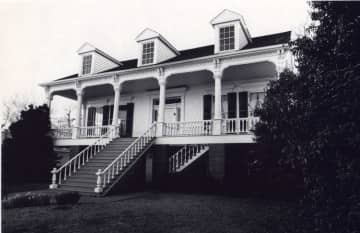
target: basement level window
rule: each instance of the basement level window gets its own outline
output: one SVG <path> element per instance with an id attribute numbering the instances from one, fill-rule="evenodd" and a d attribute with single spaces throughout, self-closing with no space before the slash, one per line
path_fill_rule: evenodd
<path id="1" fill-rule="evenodd" d="M 221 27 L 219 33 L 219 39 L 220 51 L 234 50 L 235 35 L 234 32 L 234 27 L 233 25 L 231 26 Z"/>
<path id="2" fill-rule="evenodd" d="M 143 46 L 142 53 L 142 65 L 149 64 L 153 63 L 154 59 L 154 42 L 148 42 L 141 45 Z"/>
<path id="3" fill-rule="evenodd" d="M 83 56 L 82 72 L 83 75 L 91 73 L 91 67 L 92 59 L 92 55 L 85 55 L 87 56 Z"/>

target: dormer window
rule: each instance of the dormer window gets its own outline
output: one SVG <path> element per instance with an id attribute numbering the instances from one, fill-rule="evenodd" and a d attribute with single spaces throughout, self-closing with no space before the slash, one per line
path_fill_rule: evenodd
<path id="1" fill-rule="evenodd" d="M 146 42 L 148 43 L 143 43 L 142 56 L 142 63 L 143 65 L 148 64 L 152 64 L 154 61 L 154 42 Z"/>
<path id="2" fill-rule="evenodd" d="M 235 34 L 234 25 L 230 25 L 232 26 L 228 26 L 219 28 L 219 39 L 220 51 L 222 51 L 233 50 L 235 47 Z"/>
<path id="3" fill-rule="evenodd" d="M 87 56 L 83 56 L 82 72 L 83 75 L 90 74 L 91 72 L 91 71 L 92 55 L 85 55 Z"/>

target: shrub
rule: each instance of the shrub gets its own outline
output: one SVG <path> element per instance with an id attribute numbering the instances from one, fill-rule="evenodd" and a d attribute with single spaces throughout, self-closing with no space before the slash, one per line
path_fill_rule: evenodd
<path id="1" fill-rule="evenodd" d="M 56 204 L 61 205 L 70 204 L 74 204 L 78 203 L 78 202 L 80 198 L 80 194 L 77 192 L 64 192 L 55 195 L 55 200 Z"/>
<path id="2" fill-rule="evenodd" d="M 29 193 L 22 194 L 18 194 L 2 202 L 4 208 L 18 208 L 32 206 L 40 206 L 49 205 L 50 203 L 50 196 L 47 194 L 40 194 L 42 193 L 37 194 L 28 192 Z"/>

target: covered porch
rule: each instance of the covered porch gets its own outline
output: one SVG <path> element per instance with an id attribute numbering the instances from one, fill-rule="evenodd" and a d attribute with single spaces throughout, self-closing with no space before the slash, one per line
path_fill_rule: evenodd
<path id="1" fill-rule="evenodd" d="M 158 144 L 169 143 L 176 140 L 185 141 L 194 137 L 201 141 L 212 140 L 223 141 L 228 139 L 249 142 L 253 141 L 252 130 L 259 119 L 254 110 L 261 105 L 267 83 L 277 76 L 276 66 L 271 62 L 266 61 L 247 64 L 231 65 L 219 71 L 211 71 L 207 69 L 196 69 L 182 72 L 168 73 L 160 69 L 158 77 L 141 77 L 134 79 L 122 79 L 118 82 L 84 86 L 78 89 L 60 90 L 52 93 L 52 95 L 59 95 L 76 100 L 77 104 L 75 124 L 68 127 L 58 127 L 53 129 L 56 144 L 79 145 L 88 145 L 101 137 L 136 137 L 142 134 L 152 123 L 156 122 L 156 135 Z"/>

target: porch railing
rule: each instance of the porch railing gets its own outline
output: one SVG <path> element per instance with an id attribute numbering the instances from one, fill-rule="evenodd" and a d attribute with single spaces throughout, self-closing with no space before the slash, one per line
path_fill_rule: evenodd
<path id="1" fill-rule="evenodd" d="M 213 130 L 213 121 L 211 120 L 205 120 L 201 121 L 197 121 L 181 122 L 176 122 L 164 123 L 163 134 L 165 136 L 202 136 L 211 135 Z"/>
<path id="2" fill-rule="evenodd" d="M 84 149 L 67 162 L 57 169 L 55 168 L 51 171 L 52 175 L 52 183 L 50 186 L 51 189 L 57 188 L 57 185 L 60 184 L 83 166 L 92 158 L 108 144 L 112 139 L 111 135 L 116 131 L 118 127 L 116 127 L 108 130 L 98 138 L 95 142 Z"/>
<path id="3" fill-rule="evenodd" d="M 111 126 L 109 125 L 105 125 L 107 126 L 90 126 L 78 127 L 78 137 L 81 138 L 97 138 L 103 135 L 107 134 L 108 131 L 109 133 Z"/>
<path id="4" fill-rule="evenodd" d="M 246 118 L 239 118 L 223 119 L 222 122 L 222 133 L 225 134 L 231 134 L 246 133 L 250 133 L 250 131 L 254 128 L 255 124 L 259 121 L 259 117 L 250 117 Z"/>
<path id="5" fill-rule="evenodd" d="M 73 134 L 73 128 L 54 128 L 56 129 L 52 129 L 54 137 L 60 139 L 71 139 Z"/>

